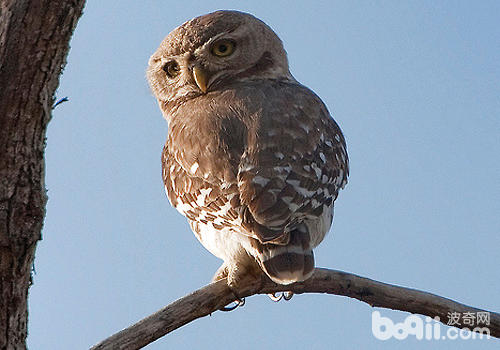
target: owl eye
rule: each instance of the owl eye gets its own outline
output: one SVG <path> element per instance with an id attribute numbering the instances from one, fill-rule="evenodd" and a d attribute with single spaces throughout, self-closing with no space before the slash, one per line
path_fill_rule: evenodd
<path id="1" fill-rule="evenodd" d="M 226 57 L 230 55 L 234 52 L 235 46 L 235 45 L 234 41 L 226 39 L 222 39 L 214 43 L 211 48 L 211 53 L 216 56 L 221 57 Z"/>
<path id="2" fill-rule="evenodd" d="M 167 62 L 162 68 L 166 73 L 169 78 L 173 78 L 177 76 L 180 72 L 180 68 L 176 61 L 169 61 L 171 62 Z"/>

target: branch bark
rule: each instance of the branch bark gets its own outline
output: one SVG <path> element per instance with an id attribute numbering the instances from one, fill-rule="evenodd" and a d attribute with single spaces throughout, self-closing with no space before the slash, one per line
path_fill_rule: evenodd
<path id="1" fill-rule="evenodd" d="M 374 307 L 386 308 L 424 315 L 433 318 L 438 316 L 441 322 L 446 324 L 449 312 L 457 312 L 462 314 L 466 312 L 488 312 L 488 311 L 465 305 L 437 295 L 413 289 L 401 287 L 376 281 L 371 279 L 340 271 L 317 268 L 311 278 L 306 281 L 287 286 L 278 285 L 263 276 L 260 281 L 252 280 L 245 280 L 237 292 L 240 297 L 246 297 L 256 294 L 265 294 L 286 291 L 292 291 L 296 294 L 309 293 L 325 293 L 358 299 Z M 234 300 L 235 296 L 233 292 L 227 285 L 225 280 L 210 284 L 172 303 L 164 308 L 129 327 L 113 335 L 90 349 L 97 350 L 139 349 L 180 327 L 196 319 L 210 314 L 220 309 Z M 500 338 L 500 314 L 490 311 L 490 323 L 489 328 L 491 336 Z"/>
<path id="2" fill-rule="evenodd" d="M 84 0 L 63 1 L 53 0 L 0 0 L 0 349 L 24 349 L 27 333 L 27 299 L 36 244 L 40 240 L 47 198 L 44 182 L 44 157 L 46 128 L 51 116 L 54 95 L 69 48 L 69 42 L 84 5 Z"/>

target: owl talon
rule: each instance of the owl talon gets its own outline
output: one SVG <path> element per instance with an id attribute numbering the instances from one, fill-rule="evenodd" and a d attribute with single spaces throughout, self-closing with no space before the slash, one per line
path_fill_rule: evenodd
<path id="1" fill-rule="evenodd" d="M 232 311 L 239 307 L 241 307 L 245 305 L 245 298 L 237 298 L 237 299 L 233 301 L 234 305 L 232 306 L 225 306 L 219 310 L 222 311 L 227 312 Z M 228 305 L 230 305 L 229 303 Z"/>
<path id="2" fill-rule="evenodd" d="M 284 293 L 278 293 L 278 296 L 277 293 L 269 293 L 268 296 L 271 300 L 275 302 L 279 302 L 284 296 Z"/>
<path id="3" fill-rule="evenodd" d="M 287 291 L 283 293 L 283 296 L 284 300 L 288 301 L 291 300 L 294 294 L 294 293 L 290 291 Z"/>
<path id="4" fill-rule="evenodd" d="M 236 300 L 238 308 L 239 307 L 243 307 L 245 304 L 245 298 L 240 298 L 242 299 L 238 299 Z"/>

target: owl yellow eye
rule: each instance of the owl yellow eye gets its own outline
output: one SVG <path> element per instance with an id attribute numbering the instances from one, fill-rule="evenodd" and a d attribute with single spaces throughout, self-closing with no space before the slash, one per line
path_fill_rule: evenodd
<path id="1" fill-rule="evenodd" d="M 226 57 L 230 55 L 234 52 L 235 47 L 235 43 L 230 40 L 225 39 L 215 42 L 211 49 L 211 53 L 216 56 L 221 57 Z"/>
<path id="2" fill-rule="evenodd" d="M 167 74 L 168 77 L 173 78 L 177 76 L 180 72 L 180 68 L 176 61 L 169 61 L 171 62 L 167 62 L 162 68 Z"/>

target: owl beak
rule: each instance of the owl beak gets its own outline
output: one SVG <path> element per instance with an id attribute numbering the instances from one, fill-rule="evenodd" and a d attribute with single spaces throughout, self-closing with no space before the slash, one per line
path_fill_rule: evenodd
<path id="1" fill-rule="evenodd" d="M 206 71 L 202 68 L 198 66 L 194 66 L 193 69 L 193 76 L 195 81 L 197 85 L 203 93 L 206 93 L 207 91 L 208 75 Z"/>

